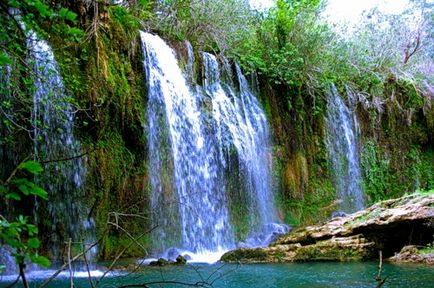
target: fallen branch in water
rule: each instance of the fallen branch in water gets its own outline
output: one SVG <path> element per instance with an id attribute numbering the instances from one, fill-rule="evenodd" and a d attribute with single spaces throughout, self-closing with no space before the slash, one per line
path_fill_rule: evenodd
<path id="1" fill-rule="evenodd" d="M 376 288 L 381 288 L 384 284 L 386 282 L 387 276 L 383 279 L 381 279 L 382 267 L 383 258 L 382 255 L 382 250 L 380 250 L 379 253 L 379 259 L 378 272 L 376 277 L 375 280 L 378 281 Z"/>
<path id="2" fill-rule="evenodd" d="M 189 283 L 177 281 L 154 281 L 152 282 L 148 282 L 140 284 L 130 284 L 126 285 L 118 286 L 118 288 L 124 288 L 139 287 L 150 288 L 149 284 L 150 285 L 157 285 L 172 284 L 184 286 L 193 287 L 213 287 L 211 283 L 203 282 Z"/>
<path id="3" fill-rule="evenodd" d="M 96 241 L 96 242 L 91 245 L 85 250 L 75 256 L 71 259 L 68 259 L 68 262 L 64 264 L 49 278 L 43 283 L 41 285 L 39 288 L 43 288 L 45 287 L 53 280 L 72 263 L 81 257 L 86 253 L 89 251 L 99 243 L 103 238 L 103 236 Z"/>
<path id="4" fill-rule="evenodd" d="M 132 241 L 130 243 L 128 246 L 124 247 L 124 249 L 117 255 L 108 268 L 100 278 L 96 281 L 95 286 L 97 286 L 113 268 L 114 266 L 117 262 L 122 256 L 126 251 L 128 249 L 132 246 L 145 235 L 152 232 L 153 230 L 157 228 L 157 226 L 155 226 L 150 229 L 144 232 L 137 237 Z"/>

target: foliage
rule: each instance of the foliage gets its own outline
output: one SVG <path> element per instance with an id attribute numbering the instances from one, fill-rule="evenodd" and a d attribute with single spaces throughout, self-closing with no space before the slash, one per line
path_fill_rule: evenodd
<path id="1" fill-rule="evenodd" d="M 400 147 L 399 155 L 390 154 L 385 148 L 380 146 L 371 139 L 366 141 L 362 148 L 360 161 L 363 171 L 363 187 L 365 192 L 369 198 L 370 203 L 374 203 L 383 200 L 403 195 L 419 189 L 432 189 L 432 183 L 433 158 L 432 151 L 424 151 L 418 146 L 414 145 L 409 148 Z"/>
<path id="2" fill-rule="evenodd" d="M 31 133 L 34 128 L 28 108 L 32 102 L 32 94 L 34 90 L 35 73 L 33 69 L 33 64 L 27 56 L 33 47 L 27 43 L 34 33 L 45 36 L 60 35 L 69 43 L 79 41 L 84 33 L 77 26 L 77 14 L 63 7 L 53 8 L 43 0 L 8 0 L 0 3 L 0 69 L 1 73 L 0 80 L 0 113 L 2 117 L 2 124 L 7 132 L 2 142 L 11 142 L 13 137 L 20 137 L 22 132 Z"/>
<path id="3" fill-rule="evenodd" d="M 18 215 L 15 220 L 11 221 L 4 216 L 0 214 L 0 242 L 10 246 L 14 250 L 13 254 L 19 267 L 24 267 L 27 260 L 31 262 L 45 267 L 51 264 L 48 259 L 37 254 L 37 250 L 40 246 L 40 241 L 37 237 L 38 229 L 35 225 L 30 224 L 27 216 Z M 0 194 L 7 202 L 23 200 L 24 197 L 33 196 L 47 200 L 48 193 L 35 184 L 29 179 L 35 175 L 39 174 L 43 170 L 41 165 L 34 161 L 25 161 L 19 165 L 9 178 L 4 181 L 0 186 Z"/>
<path id="4" fill-rule="evenodd" d="M 79 40 L 83 33 L 80 29 L 74 26 L 77 22 L 77 14 L 64 7 L 54 9 L 43 0 L 9 0 L 1 6 L 3 11 L 2 16 L 4 17 L 6 13 L 8 18 L 14 18 L 9 22 L 20 27 L 14 27 L 21 30 L 22 33 L 28 33 L 27 29 L 32 29 L 39 33 L 58 33 L 63 35 L 67 40 L 74 41 Z M 14 11 L 15 8 L 15 15 L 8 11 Z M 2 27 L 3 30 L 11 27 Z M 24 25 L 21 25 L 21 20 Z"/>
<path id="5" fill-rule="evenodd" d="M 248 3 L 244 1 L 228 0 L 221 1 L 217 0 L 202 1 L 200 0 L 170 0 L 166 1 L 158 1 L 156 9 L 158 12 L 158 16 L 153 24 L 154 29 L 165 35 L 171 36 L 178 40 L 189 40 L 193 46 L 201 50 L 206 50 L 218 52 L 224 52 L 243 43 L 254 36 L 255 19 L 253 13 L 250 9 Z"/>
<path id="6" fill-rule="evenodd" d="M 429 33 L 433 26 L 429 10 L 423 9 L 416 4 L 408 9 L 402 15 L 385 14 L 376 9 L 368 12 L 356 27 L 346 27 L 343 31 L 339 31 L 328 44 L 329 55 L 322 68 L 329 74 L 339 75 L 339 79 L 359 92 L 361 97 L 365 98 L 363 94 L 371 96 L 379 96 L 384 99 L 391 95 L 383 93 L 384 83 L 390 78 L 406 80 L 417 86 L 420 93 L 426 93 L 433 82 L 433 74 L 428 71 L 433 64 L 431 54 L 433 46 Z"/>
<path id="7" fill-rule="evenodd" d="M 365 192 L 368 196 L 371 202 L 377 202 L 386 199 L 386 181 L 387 175 L 389 168 L 390 162 L 387 158 L 383 159 L 379 153 L 378 148 L 374 142 L 367 141 L 364 146 L 361 153 L 361 164 L 363 171 L 363 187 Z"/>
<path id="8" fill-rule="evenodd" d="M 325 35 L 324 27 L 317 22 L 320 1 L 308 1 L 304 0 L 292 1 L 278 0 L 277 5 L 264 15 L 257 30 L 256 37 L 251 37 L 239 47 L 235 48 L 233 53 L 238 57 L 243 68 L 248 70 L 253 69 L 258 69 L 258 73 L 264 76 L 272 82 L 276 84 L 283 83 L 290 86 L 299 86 L 303 83 L 303 79 L 307 78 L 313 63 L 317 61 L 321 55 L 321 40 Z"/>

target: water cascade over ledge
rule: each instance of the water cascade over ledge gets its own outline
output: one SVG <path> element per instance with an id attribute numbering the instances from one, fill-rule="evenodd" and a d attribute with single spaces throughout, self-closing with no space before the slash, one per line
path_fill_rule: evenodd
<path id="1" fill-rule="evenodd" d="M 35 32 L 29 31 L 29 35 L 26 39 L 30 57 L 29 61 L 33 64 L 35 76 L 34 83 L 32 120 L 34 128 L 34 154 L 44 165 L 44 174 L 36 180 L 46 189 L 49 195 L 49 201 L 47 201 L 48 212 L 50 216 L 51 233 L 49 246 L 53 257 L 57 259 L 61 257 L 64 243 L 69 239 L 58 239 L 63 236 L 71 238 L 73 242 L 80 242 L 84 240 L 84 245 L 90 245 L 95 241 L 94 232 L 95 225 L 93 219 L 89 216 L 89 209 L 80 201 L 84 197 L 85 165 L 82 157 L 75 157 L 82 154 L 79 141 L 73 135 L 74 120 L 73 107 L 68 101 L 68 96 L 63 84 L 53 53 L 47 42 L 38 38 Z M 96 253 L 95 247 L 88 256 Z"/>
<path id="2" fill-rule="evenodd" d="M 221 162 L 224 167 L 230 166 L 231 157 L 230 152 L 232 148 L 236 150 L 240 186 L 236 188 L 246 190 L 246 208 L 249 218 L 249 236 L 243 245 L 250 246 L 266 246 L 271 240 L 273 233 L 285 233 L 286 227 L 275 223 L 277 219 L 271 185 L 270 169 L 271 165 L 271 155 L 269 149 L 269 138 L 268 125 L 265 114 L 258 101 L 249 88 L 247 81 L 238 65 L 235 68 L 237 76 L 238 87 L 233 87 L 234 83 L 227 83 L 221 80 L 219 65 L 215 57 L 208 53 L 203 53 L 205 81 L 204 88 L 212 99 L 213 117 L 215 127 L 216 143 L 219 148 Z M 231 69 L 226 62 L 224 71 L 230 74 Z"/>
<path id="3" fill-rule="evenodd" d="M 148 92 L 147 120 L 148 118 L 147 133 L 149 149 L 149 169 L 152 193 L 151 199 L 153 224 L 158 227 L 153 232 L 156 253 L 165 252 L 165 256 L 170 258 L 180 251 L 188 251 L 197 255 L 220 254 L 235 247 L 235 238 L 232 220 L 230 184 L 227 174 L 232 174 L 230 167 L 236 159 L 237 170 L 236 189 L 237 193 L 242 194 L 243 203 L 251 229 L 246 240 L 240 245 L 251 246 L 261 246 L 269 243 L 273 234 L 286 232 L 286 226 L 278 224 L 271 187 L 270 174 L 271 159 L 268 142 L 268 127 L 265 115 L 257 100 L 249 89 L 248 84 L 240 69 L 236 67 L 237 78 L 233 81 L 221 81 L 220 76 L 220 69 L 214 56 L 203 52 L 204 72 L 204 87 L 195 86 L 186 79 L 192 79 L 192 62 L 194 58 L 191 48 L 187 43 L 188 60 L 186 76 L 180 68 L 174 51 L 159 37 L 148 33 L 141 32 Z"/>
<path id="4" fill-rule="evenodd" d="M 153 223 L 158 226 L 154 235 L 155 242 L 161 242 L 160 250 L 172 246 L 188 250 L 194 253 L 203 254 L 230 249 L 235 244 L 229 220 L 226 197 L 222 186 L 218 185 L 218 165 L 215 148 L 206 136 L 200 117 L 197 94 L 192 92 L 178 64 L 173 50 L 160 37 L 141 32 L 141 37 L 143 44 L 149 98 L 148 105 L 150 172 L 152 191 L 152 199 Z"/>
<path id="5" fill-rule="evenodd" d="M 326 141 L 330 162 L 331 162 L 337 199 L 340 200 L 339 208 L 341 212 L 350 213 L 363 209 L 364 205 L 364 198 L 361 186 L 361 173 L 359 159 L 358 142 L 359 127 L 355 115 L 345 104 L 338 93 L 337 88 L 333 85 L 329 88 L 326 121 L 327 136 Z"/>

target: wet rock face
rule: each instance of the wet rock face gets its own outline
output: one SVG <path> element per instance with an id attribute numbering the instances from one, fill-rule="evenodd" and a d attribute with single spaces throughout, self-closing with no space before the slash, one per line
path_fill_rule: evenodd
<path id="1" fill-rule="evenodd" d="M 268 247 L 252 249 L 243 248 L 228 252 L 222 256 L 222 261 L 229 262 L 283 262 L 306 261 L 341 261 L 366 260 L 378 257 L 377 250 L 382 250 L 385 257 L 389 257 L 400 251 L 402 247 L 409 244 L 418 245 L 426 245 L 434 240 L 434 194 L 415 194 L 397 199 L 387 200 L 376 204 L 364 210 L 349 215 L 334 218 L 323 225 L 311 226 L 295 230 L 277 240 Z"/>

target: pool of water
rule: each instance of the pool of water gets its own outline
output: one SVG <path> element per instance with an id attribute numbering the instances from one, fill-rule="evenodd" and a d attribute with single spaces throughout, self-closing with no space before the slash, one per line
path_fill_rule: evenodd
<path id="1" fill-rule="evenodd" d="M 156 282 L 146 287 L 184 287 L 188 284 L 206 283 L 210 284 L 198 287 L 213 287 L 218 288 L 223 287 L 246 288 L 273 287 L 334 287 L 376 287 L 377 283 L 374 279 L 377 272 L 377 263 L 371 262 L 365 263 L 307 263 L 285 264 L 254 264 L 246 265 L 224 264 L 215 264 L 211 265 L 201 264 L 189 265 L 181 267 L 147 267 L 142 271 L 131 273 L 115 273 L 107 277 L 100 282 L 98 287 L 120 287 L 131 284 L 142 284 Z M 407 288 L 422 287 L 434 287 L 434 267 L 418 265 L 399 265 L 383 264 L 382 277 L 388 277 L 383 287 L 403 287 Z M 70 280 L 67 272 L 50 283 L 49 287 L 70 287 Z M 86 273 L 81 273 L 74 280 L 75 287 L 91 287 Z M 31 276 L 30 287 L 38 287 L 50 273 L 38 273 L 39 277 Z M 5 282 L 6 278 L 0 278 L 0 287 L 7 287 L 11 280 Z M 95 274 L 98 278 L 101 275 Z"/>

